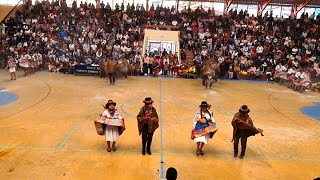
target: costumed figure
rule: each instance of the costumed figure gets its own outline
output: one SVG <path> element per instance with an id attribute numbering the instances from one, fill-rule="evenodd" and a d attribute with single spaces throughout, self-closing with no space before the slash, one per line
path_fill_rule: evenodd
<path id="1" fill-rule="evenodd" d="M 137 116 L 139 134 L 142 138 L 142 154 L 145 155 L 146 150 L 148 154 L 151 155 L 151 145 L 154 132 L 159 126 L 159 122 L 158 115 L 155 108 L 152 105 L 154 101 L 150 98 L 152 97 L 147 97 L 143 102 L 146 104 L 141 108 L 139 113 Z"/>
<path id="2" fill-rule="evenodd" d="M 130 66 L 129 62 L 125 59 L 119 59 L 117 63 L 119 64 L 117 65 L 118 71 L 118 75 L 120 76 L 124 76 L 126 78 L 128 77 L 128 73 L 130 68 Z"/>
<path id="3" fill-rule="evenodd" d="M 215 82 L 217 82 L 217 75 L 218 75 L 220 71 L 219 66 L 217 62 L 209 61 L 203 63 L 202 78 L 202 84 L 208 88 L 208 87 L 212 88 L 212 84 Z"/>
<path id="4" fill-rule="evenodd" d="M 12 56 L 8 56 L 9 60 L 8 58 L 8 63 L 6 69 L 8 69 L 8 72 L 9 70 L 11 76 L 11 80 L 16 80 L 16 69 L 17 65 L 14 58 Z"/>
<path id="5" fill-rule="evenodd" d="M 125 125 L 123 117 L 118 112 L 115 107 L 116 106 L 116 102 L 109 100 L 105 107 L 106 110 L 102 113 L 97 121 L 95 121 L 96 128 L 99 135 L 105 135 L 105 138 L 107 142 L 107 151 L 111 153 L 111 149 L 110 142 L 112 142 L 112 150 L 116 152 L 116 142 L 125 129 Z"/>
<path id="6" fill-rule="evenodd" d="M 30 55 L 26 54 L 26 52 L 23 52 L 23 53 L 20 57 L 19 61 L 19 65 L 24 72 L 25 74 L 24 73 L 25 77 L 31 70 L 30 69 L 30 64 L 29 60 L 30 58 L 31 60 Z"/>
<path id="7" fill-rule="evenodd" d="M 109 78 L 110 82 L 110 85 L 114 85 L 115 81 L 115 79 L 117 68 L 117 63 L 115 59 L 113 58 L 108 60 L 106 61 L 108 62 L 103 62 L 104 70 L 105 74 L 107 74 Z"/>
<path id="8" fill-rule="evenodd" d="M 247 138 L 254 135 L 260 133 L 263 137 L 263 130 L 255 127 L 252 120 L 248 114 L 251 110 L 246 106 L 248 105 L 243 105 L 239 110 L 239 112 L 235 114 L 231 123 L 233 127 L 233 137 L 232 141 L 234 141 L 234 157 L 237 157 L 238 153 L 238 146 L 240 138 L 241 140 L 241 153 L 239 157 L 239 158 L 243 158 L 245 154 L 247 142 Z"/>
<path id="9" fill-rule="evenodd" d="M 213 136 L 217 131 L 216 125 L 216 121 L 214 120 L 213 115 L 209 110 L 211 106 L 206 101 L 202 101 L 200 106 L 198 106 L 202 109 L 196 114 L 194 119 L 193 120 L 193 127 L 191 137 L 197 144 L 197 148 L 196 153 L 199 157 L 199 155 L 204 155 L 203 146 L 208 143 L 208 139 L 213 137 Z"/>

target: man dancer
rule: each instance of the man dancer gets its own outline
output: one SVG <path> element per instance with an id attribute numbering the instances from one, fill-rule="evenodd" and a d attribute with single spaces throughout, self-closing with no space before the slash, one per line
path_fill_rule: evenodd
<path id="1" fill-rule="evenodd" d="M 154 101 L 150 98 L 152 97 L 148 97 L 143 101 L 145 104 L 141 109 L 138 115 L 137 116 L 139 135 L 143 134 L 142 135 L 142 154 L 145 155 L 146 150 L 149 155 L 151 155 L 151 144 L 154 132 L 159 126 L 159 122 L 158 115 L 155 108 L 152 105 Z"/>
<path id="2" fill-rule="evenodd" d="M 238 146 L 240 138 L 241 140 L 241 153 L 239 157 L 241 159 L 244 157 L 246 149 L 247 142 L 247 138 L 254 135 L 260 133 L 263 137 L 263 130 L 255 127 L 252 120 L 248 114 L 250 110 L 247 105 L 243 105 L 239 110 L 239 112 L 235 114 L 233 119 L 231 123 L 233 127 L 233 133 L 234 149 L 234 157 L 237 157 L 238 153 Z"/>

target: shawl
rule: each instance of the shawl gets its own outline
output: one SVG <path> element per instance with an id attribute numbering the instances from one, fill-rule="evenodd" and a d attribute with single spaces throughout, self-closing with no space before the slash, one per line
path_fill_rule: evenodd
<path id="1" fill-rule="evenodd" d="M 245 130 L 249 133 L 245 134 L 249 137 L 250 136 L 254 136 L 256 134 L 261 133 L 262 136 L 262 130 L 257 128 L 253 125 L 253 121 L 252 120 L 248 114 L 244 116 L 241 116 L 239 112 L 235 114 L 233 119 L 231 123 L 233 127 L 233 139 L 240 131 L 238 130 Z"/>
<path id="2" fill-rule="evenodd" d="M 155 131 L 159 126 L 158 114 L 157 113 L 155 108 L 153 106 L 151 113 L 147 115 L 146 112 L 147 109 L 143 106 L 140 111 L 138 115 L 137 114 L 137 119 L 139 135 L 141 135 L 143 126 L 146 124 L 148 124 L 148 132 L 151 133 Z M 149 118 L 151 119 L 148 119 Z"/>
<path id="3" fill-rule="evenodd" d="M 124 131 L 126 129 L 125 126 L 124 118 L 116 111 L 115 111 L 114 115 L 112 115 L 107 111 L 109 110 L 105 110 L 102 115 L 100 115 L 99 119 L 95 121 L 109 126 L 114 126 L 118 127 L 119 133 L 120 136 Z"/>

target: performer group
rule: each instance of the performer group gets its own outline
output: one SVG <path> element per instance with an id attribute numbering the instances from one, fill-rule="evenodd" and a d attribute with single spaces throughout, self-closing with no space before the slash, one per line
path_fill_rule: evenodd
<path id="1" fill-rule="evenodd" d="M 125 123 L 123 118 L 116 109 L 116 102 L 110 99 L 104 107 L 105 108 L 104 112 L 100 115 L 99 119 L 95 121 L 96 129 L 99 135 L 104 135 L 107 142 L 107 151 L 109 152 L 117 150 L 116 143 L 120 135 L 125 131 Z M 205 154 L 203 150 L 204 145 L 208 143 L 209 139 L 211 139 L 218 130 L 213 114 L 210 110 L 211 106 L 207 101 L 202 101 L 198 108 L 200 108 L 196 114 L 193 120 L 191 132 L 191 138 L 196 144 L 196 155 L 199 156 Z M 152 155 L 151 146 L 154 133 L 159 126 L 159 118 L 156 109 L 153 105 L 154 101 L 151 97 L 146 97 L 143 102 L 144 104 L 141 108 L 137 116 L 137 120 L 139 136 L 141 136 L 142 148 L 141 152 L 143 156 L 146 154 Z M 231 122 L 233 129 L 233 133 L 234 157 L 238 157 L 238 149 L 239 141 L 241 141 L 241 150 L 239 158 L 243 158 L 245 155 L 248 137 L 253 136 L 259 133 L 263 136 L 263 130 L 255 127 L 252 120 L 249 115 L 250 110 L 247 105 L 242 105 L 239 110 L 234 116 Z"/>

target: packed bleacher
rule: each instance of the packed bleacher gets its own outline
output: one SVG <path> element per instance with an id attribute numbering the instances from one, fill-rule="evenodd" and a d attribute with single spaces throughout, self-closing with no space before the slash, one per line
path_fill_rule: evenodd
<path id="1" fill-rule="evenodd" d="M 111 58 L 128 60 L 130 64 L 130 75 L 161 75 L 179 77 L 187 77 L 191 74 L 200 77 L 203 61 L 218 61 L 220 69 L 219 77 L 231 79 L 247 79 L 254 80 L 265 79 L 269 81 L 286 82 L 307 86 L 311 84 L 313 80 L 319 78 L 320 72 L 319 66 L 320 58 L 320 16 L 316 17 L 312 14 L 302 14 L 301 18 L 294 20 L 275 17 L 271 14 L 266 14 L 261 17 L 255 17 L 244 11 L 231 11 L 225 16 L 215 16 L 214 10 L 205 11 L 199 8 L 192 10 L 186 7 L 178 13 L 174 7 L 156 7 L 152 5 L 148 11 L 141 5 L 118 5 L 112 10 L 109 4 L 97 3 L 96 7 L 92 4 L 82 3 L 78 7 L 75 1 L 70 8 L 62 1 L 51 2 L 45 1 L 40 2 L 36 1 L 34 5 L 29 0 L 21 12 L 17 12 L 15 17 L 8 20 L 3 27 L 1 37 L 0 63 L 4 68 L 8 55 L 13 55 L 17 62 L 23 62 L 32 61 L 42 69 L 47 69 L 53 72 L 72 73 L 73 65 L 80 64 L 98 66 L 104 60 Z M 159 27 L 177 27 L 176 30 L 180 30 L 180 60 L 175 52 L 142 52 L 143 28 L 157 28 Z M 185 56 L 192 51 L 193 57 L 191 61 Z"/>

